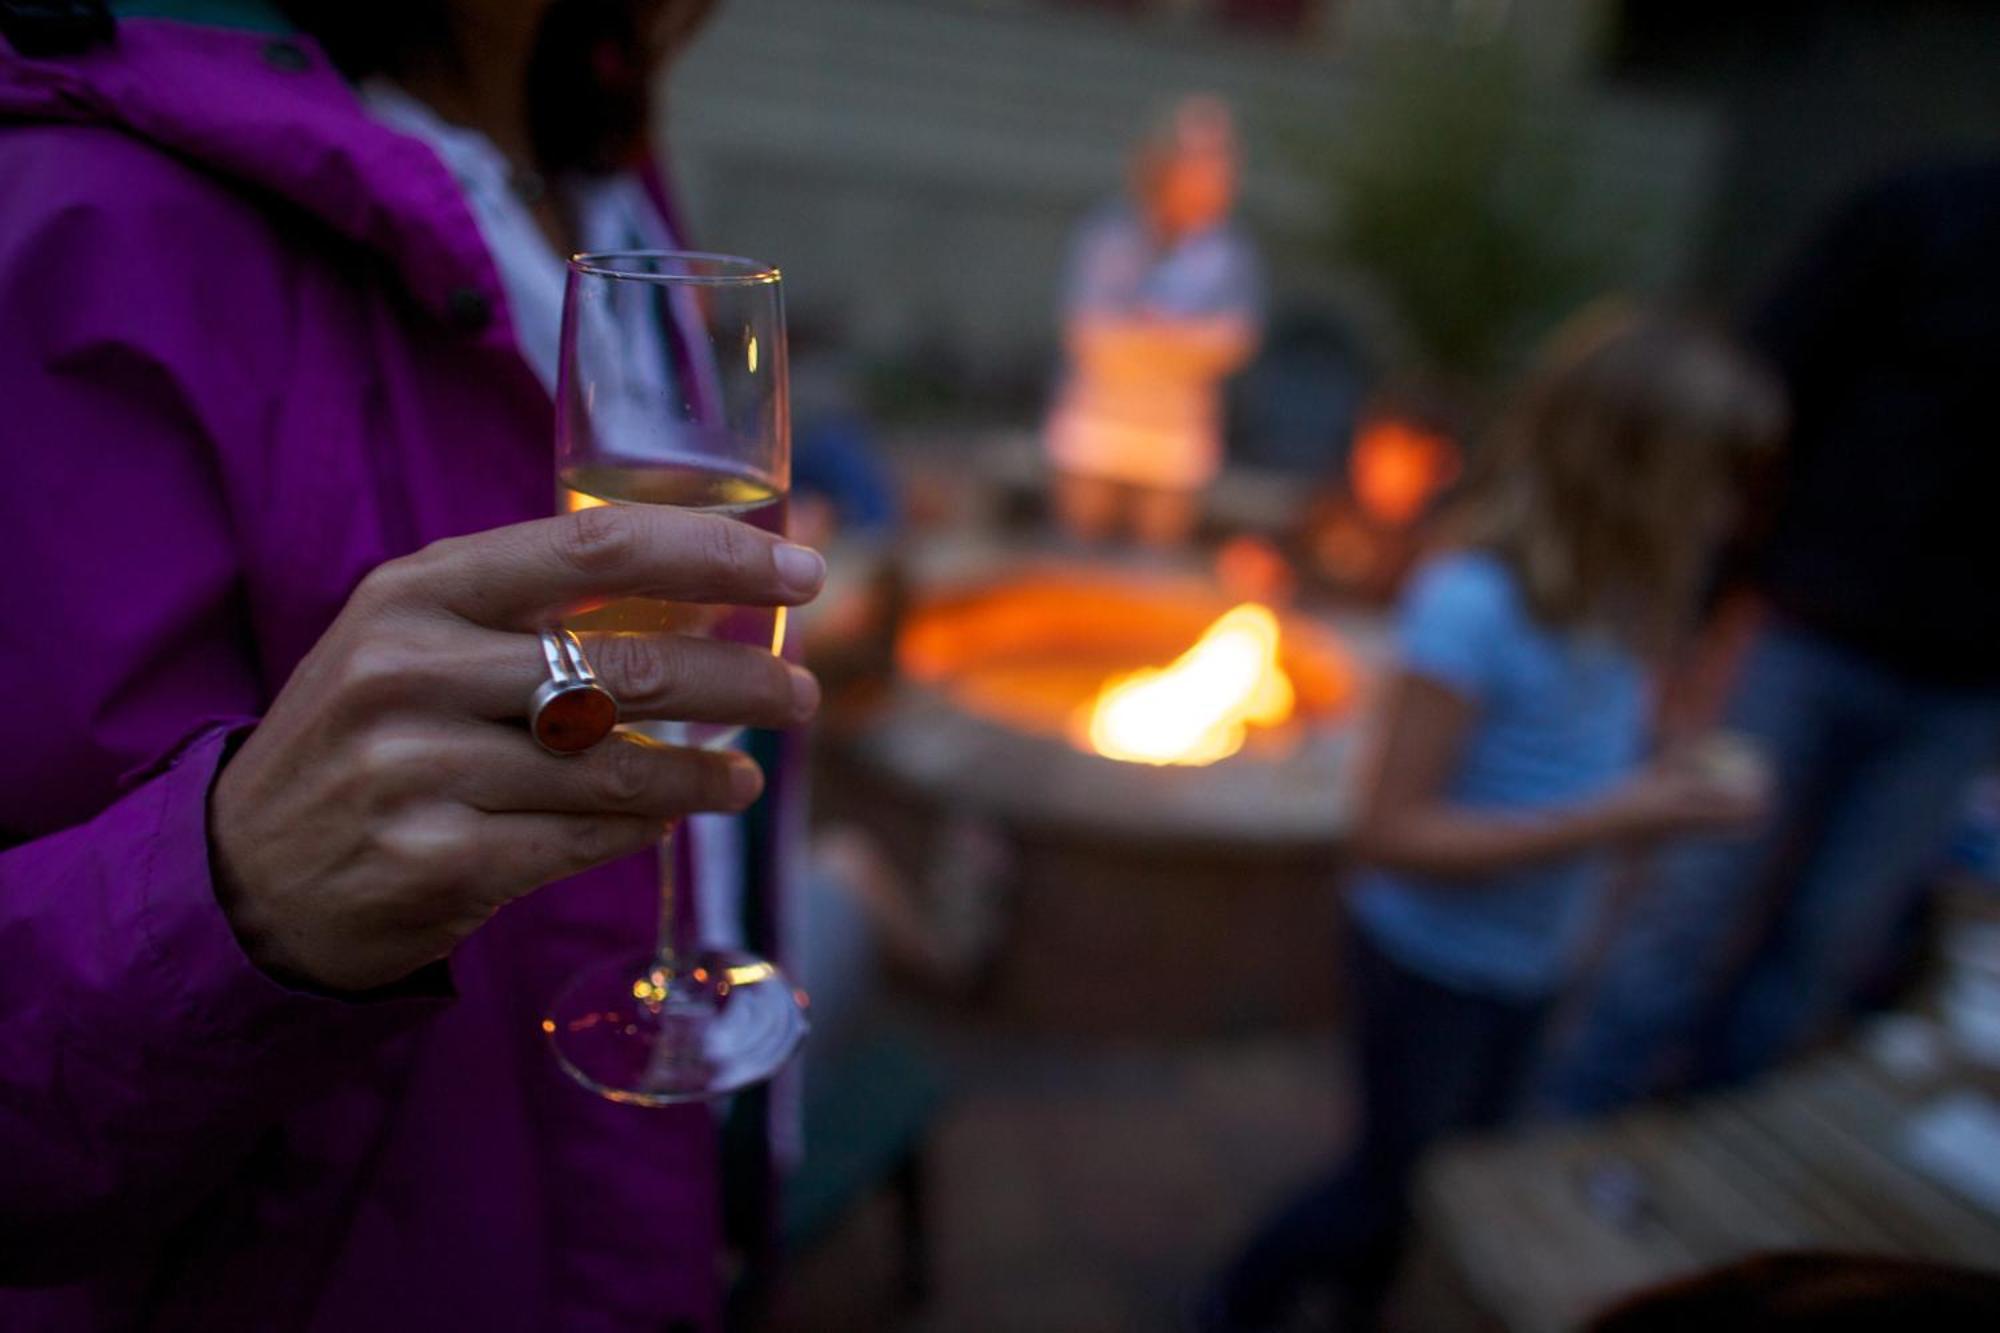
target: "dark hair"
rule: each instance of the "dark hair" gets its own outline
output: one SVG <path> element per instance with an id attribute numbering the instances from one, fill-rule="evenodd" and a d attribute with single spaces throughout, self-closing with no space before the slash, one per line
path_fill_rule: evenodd
<path id="1" fill-rule="evenodd" d="M 1707 1333 L 1866 1333 L 1911 1328 L 1929 1333 L 1989 1333 L 2000 1326 L 2000 1275 L 1922 1261 L 1816 1252 L 1763 1255 L 1627 1298 L 1586 1325 L 1586 1333 L 1675 1333 L 1692 1329 Z"/>
<path id="2" fill-rule="evenodd" d="M 714 0 L 553 0 L 545 14 L 526 75 L 526 98 L 536 166 L 546 173 L 614 171 L 630 164 L 646 151 L 653 64 L 669 52 L 650 49 L 657 34 L 683 40 L 711 10 Z M 446 0 L 281 0 L 282 7 L 299 27 L 317 39 L 344 73 L 352 79 L 408 72 L 424 62 L 456 58 L 456 44 Z"/>
<path id="3" fill-rule="evenodd" d="M 318 40 L 338 67 L 352 79 L 403 70 L 420 61 L 426 53 L 451 50 L 454 44 L 444 0 L 278 0 L 279 7 L 298 27 Z"/>

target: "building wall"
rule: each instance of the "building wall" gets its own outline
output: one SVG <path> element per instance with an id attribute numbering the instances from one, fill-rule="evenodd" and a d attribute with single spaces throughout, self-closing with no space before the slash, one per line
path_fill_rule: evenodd
<path id="1" fill-rule="evenodd" d="M 1365 70 L 1365 54 L 1052 6 L 979 0 L 732 0 L 671 75 L 663 130 L 704 244 L 779 262 L 799 316 L 883 358 L 925 349 L 1008 372 L 1047 358 L 1054 339 L 1051 310 L 1068 231 L 1082 212 L 1121 189 L 1130 139 L 1160 107 L 1184 92 L 1213 89 L 1237 103 L 1249 150 L 1244 212 L 1267 249 L 1277 300 L 1316 288 L 1306 242 L 1324 223 L 1325 199 L 1296 169 L 1295 137 L 1304 129 L 1337 129 Z M 1682 105 L 1596 97 L 1589 105 L 1592 197 L 1600 206 L 1647 220 L 1634 280 L 1672 284 L 1686 270 L 1705 207 L 1716 136 L 1708 119 Z"/>

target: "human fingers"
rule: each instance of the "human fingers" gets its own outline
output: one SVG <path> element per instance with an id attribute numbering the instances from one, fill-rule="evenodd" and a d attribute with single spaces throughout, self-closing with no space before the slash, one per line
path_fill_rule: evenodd
<path id="1" fill-rule="evenodd" d="M 672 634 L 607 634 L 582 636 L 586 656 L 602 684 L 618 702 L 621 720 L 654 719 L 782 728 L 808 721 L 820 703 L 820 687 L 812 673 L 757 647 Z M 491 719 L 522 717 L 534 690 L 549 676 L 542 647 L 533 635 L 481 630 L 476 637 L 462 637 L 449 668 L 436 679 L 437 691 L 466 715 Z"/>
<path id="2" fill-rule="evenodd" d="M 763 789 L 763 776 L 754 762 L 740 753 L 672 746 L 623 731 L 576 756 L 554 756 L 544 753 L 524 734 L 499 728 L 482 728 L 454 746 L 454 772 L 448 780 L 453 798 L 485 813 L 618 814 L 645 816 L 657 822 L 705 811 L 735 812 L 748 806 Z"/>
<path id="3" fill-rule="evenodd" d="M 373 595 L 397 604 L 437 606 L 473 622 L 497 628 L 537 628 L 556 612 L 589 601 L 634 596 L 710 604 L 798 605 L 818 594 L 826 569 L 820 554 L 729 517 L 655 505 L 606 505 L 436 542 L 413 555 L 382 565 L 368 579 Z"/>

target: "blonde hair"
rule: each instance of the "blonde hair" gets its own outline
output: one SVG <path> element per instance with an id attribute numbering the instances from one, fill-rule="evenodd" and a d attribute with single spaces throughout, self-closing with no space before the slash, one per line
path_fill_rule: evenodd
<path id="1" fill-rule="evenodd" d="M 1643 651 L 1657 651 L 1686 625 L 1733 489 L 1751 461 L 1775 449 L 1789 420 L 1783 392 L 1773 374 L 1719 332 L 1686 318 L 1607 303 L 1575 316 L 1552 336 L 1479 459 L 1450 529 L 1459 543 L 1494 551 L 1511 566 L 1537 619 L 1560 628 L 1602 626 Z"/>
<path id="2" fill-rule="evenodd" d="M 1228 101 L 1215 94 L 1199 93 L 1183 97 L 1154 114 L 1136 148 L 1133 161 L 1134 181 L 1142 196 L 1171 162 L 1188 153 L 1217 153 L 1235 157 L 1241 152 L 1234 114 Z"/>

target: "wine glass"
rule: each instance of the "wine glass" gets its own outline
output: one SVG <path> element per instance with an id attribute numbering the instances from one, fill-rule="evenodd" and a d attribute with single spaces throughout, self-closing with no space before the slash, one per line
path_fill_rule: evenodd
<path id="1" fill-rule="evenodd" d="M 768 265 L 727 255 L 634 251 L 578 255 L 568 265 L 557 389 L 556 457 L 559 507 L 566 513 L 603 504 L 655 504 L 726 515 L 775 533 L 784 531 L 790 469 L 786 343 L 780 274 Z M 673 826 L 667 825 L 660 844 L 660 916 L 656 946 L 585 968 L 557 996 L 544 1023 L 562 1067 L 582 1084 L 613 1100 L 653 1106 L 719 1097 L 768 1079 L 788 1061 L 807 1031 L 802 997 L 773 963 L 745 952 L 696 948 L 693 906 L 677 901 Z M 785 622 L 783 608 L 703 605 L 627 596 L 575 609 L 563 620 L 567 629 L 594 635 L 694 635 L 780 651 Z M 698 723 L 648 721 L 627 726 L 657 743 L 710 748 L 729 745 L 742 728 Z"/>

